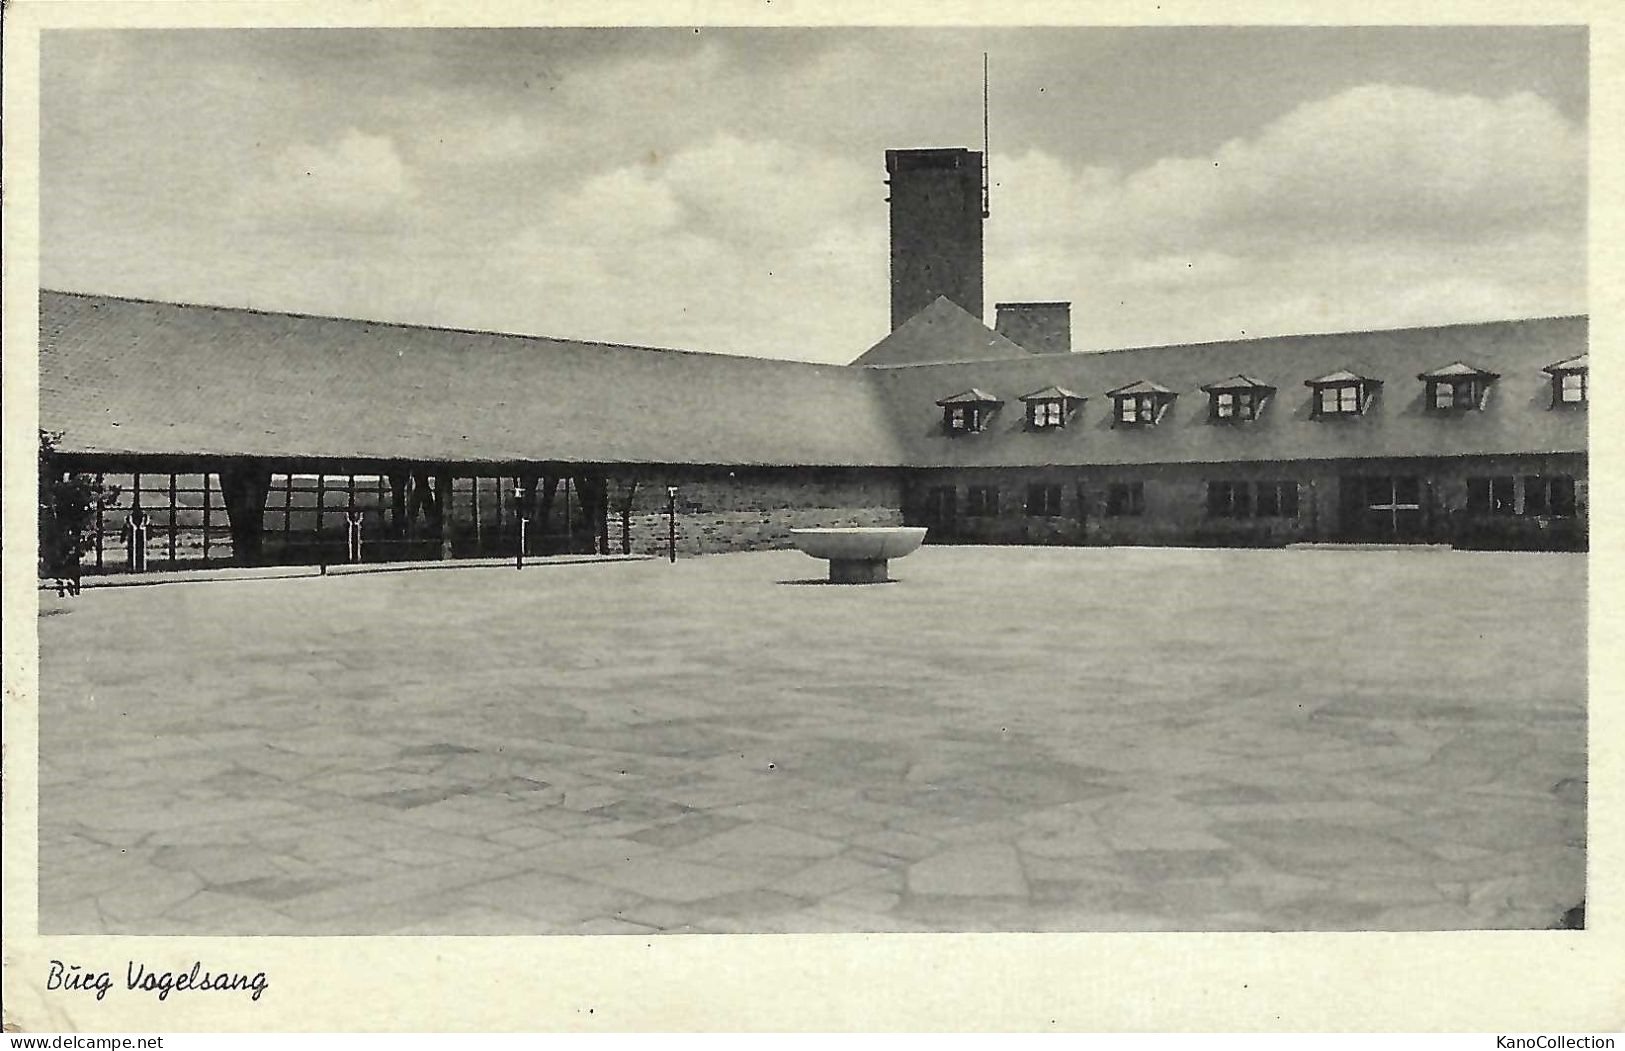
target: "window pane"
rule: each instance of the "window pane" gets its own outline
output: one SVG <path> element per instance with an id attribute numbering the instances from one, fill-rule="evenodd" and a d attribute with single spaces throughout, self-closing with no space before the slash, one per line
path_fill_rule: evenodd
<path id="1" fill-rule="evenodd" d="M 1553 515 L 1565 517 L 1574 516 L 1577 512 L 1576 490 L 1573 477 L 1558 476 L 1550 479 L 1550 510 Z"/>

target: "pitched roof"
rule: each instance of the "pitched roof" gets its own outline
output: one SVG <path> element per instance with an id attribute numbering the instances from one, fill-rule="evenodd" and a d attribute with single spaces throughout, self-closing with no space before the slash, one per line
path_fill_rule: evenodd
<path id="1" fill-rule="evenodd" d="M 1142 379 L 1108 391 L 1106 396 L 1119 396 L 1145 394 L 1170 394 L 1175 393 L 1168 388 L 1152 381 Z"/>
<path id="2" fill-rule="evenodd" d="M 853 361 L 852 365 L 878 368 L 1009 357 L 1029 357 L 1030 353 L 1012 341 L 988 328 L 979 320 L 945 297 L 939 297 Z"/>
<path id="3" fill-rule="evenodd" d="M 50 292 L 41 292 L 40 425 L 64 433 L 63 451 L 445 461 L 931 467 L 1194 463 L 1586 451 L 1587 413 L 1551 411 L 1551 370 L 1587 367 L 1588 318 L 1580 316 L 1359 333 L 1295 336 L 1046 356 L 996 349 L 993 359 L 901 367 L 853 368 Z M 1456 355 L 1499 373 L 1498 396 L 1483 411 L 1444 418 L 1428 411 L 1422 385 L 1392 384 L 1359 419 L 1334 426 L 1312 418 L 1310 392 L 1276 395 L 1268 412 L 1244 428 L 1212 426 L 1205 406 L 1172 405 L 1156 427 L 1135 431 L 1112 427 L 1111 412 L 1079 409 L 1065 431 L 1033 432 L 1020 420 L 997 421 L 981 442 L 957 441 L 943 433 L 937 399 L 944 388 L 997 403 L 987 390 L 1130 390 L 1154 374 L 1170 393 L 1199 389 L 1208 377 L 1229 373 L 1289 392 L 1307 376 L 1363 378 L 1397 378 Z"/>
<path id="4" fill-rule="evenodd" d="M 1495 378 L 1497 374 L 1458 360 L 1447 365 L 1418 374 L 1419 380 L 1440 379 L 1449 379 L 1471 377 L 1486 377 Z"/>
<path id="5" fill-rule="evenodd" d="M 1356 383 L 1381 383 L 1382 381 L 1348 368 L 1340 368 L 1324 375 L 1304 381 L 1305 385 L 1311 386 Z"/>
<path id="6" fill-rule="evenodd" d="M 1338 458 L 1586 451 L 1588 413 L 1551 410 L 1551 381 L 1542 366 L 1586 352 L 1589 322 L 1582 316 L 1356 333 L 1260 338 L 1195 345 L 1168 346 L 871 371 L 885 391 L 911 466 L 942 467 L 1258 462 Z M 1278 389 L 1267 412 L 1244 428 L 1212 424 L 1206 399 L 1177 398 L 1155 428 L 1112 428 L 1110 400 L 1081 409 L 1067 428 L 1034 432 L 1020 419 L 999 420 L 975 443 L 943 435 L 934 401 L 942 392 L 976 385 L 988 390 L 1034 390 L 1051 384 L 1080 391 L 1118 390 L 1148 375 L 1175 392 L 1193 392 L 1216 376 L 1241 374 Z M 1498 394 L 1483 411 L 1444 418 L 1428 411 L 1425 386 L 1406 380 L 1427 366 L 1458 357 L 1499 373 Z M 1359 419 L 1334 424 L 1312 418 L 1312 393 L 1302 381 L 1346 369 L 1352 361 L 1370 378 L 1392 380 Z"/>
<path id="7" fill-rule="evenodd" d="M 1202 385 L 1201 389 L 1208 393 L 1228 391 L 1257 390 L 1275 390 L 1273 386 L 1244 374 L 1237 374 L 1229 378 L 1212 383 Z"/>
<path id="8" fill-rule="evenodd" d="M 971 388 L 957 394 L 938 400 L 935 404 L 942 406 L 957 404 L 1001 404 L 1002 400 L 991 394 L 976 388 Z"/>
<path id="9" fill-rule="evenodd" d="M 1544 367 L 1543 371 L 1551 373 L 1566 371 L 1588 370 L 1589 355 L 1588 352 L 1564 360 L 1553 363 Z"/>
<path id="10" fill-rule="evenodd" d="M 1083 396 L 1055 385 L 1051 385 L 1021 396 L 1018 400 L 1024 401 L 1047 400 L 1063 399 L 1081 401 L 1087 400 Z"/>
<path id="11" fill-rule="evenodd" d="M 157 302 L 47 291 L 40 294 L 40 427 L 64 432 L 63 451 L 513 462 L 869 465 L 898 463 L 904 458 L 869 371 L 834 366 Z"/>

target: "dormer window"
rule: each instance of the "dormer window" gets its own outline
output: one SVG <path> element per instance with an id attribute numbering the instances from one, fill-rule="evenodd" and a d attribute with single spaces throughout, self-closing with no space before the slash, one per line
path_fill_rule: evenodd
<path id="1" fill-rule="evenodd" d="M 1552 408 L 1585 406 L 1588 402 L 1588 353 L 1549 365 L 1543 370 L 1552 377 Z"/>
<path id="2" fill-rule="evenodd" d="M 1238 375 L 1217 383 L 1206 385 L 1202 388 L 1209 396 L 1209 419 L 1216 423 L 1229 423 L 1256 420 L 1262 412 L 1264 407 L 1276 388 L 1244 375 Z"/>
<path id="3" fill-rule="evenodd" d="M 1149 427 L 1158 423 L 1176 395 L 1167 388 L 1152 382 L 1143 380 L 1107 393 L 1114 401 L 1113 425 L 1121 427 Z"/>
<path id="4" fill-rule="evenodd" d="M 994 413 L 1003 402 L 986 392 L 973 388 L 937 402 L 944 410 L 944 429 L 950 434 L 966 434 L 979 432 L 985 429 Z"/>
<path id="5" fill-rule="evenodd" d="M 1020 397 L 1026 408 L 1026 424 L 1029 430 L 1049 430 L 1064 427 L 1069 419 L 1086 399 L 1061 387 L 1051 386 Z"/>
<path id="6" fill-rule="evenodd" d="M 1426 403 L 1429 411 L 1442 414 L 1481 410 L 1491 384 L 1500 377 L 1496 374 L 1458 361 L 1438 369 L 1420 374 L 1418 378 L 1426 384 Z"/>
<path id="7" fill-rule="evenodd" d="M 1305 382 L 1313 392 L 1312 415 L 1317 418 L 1345 418 L 1363 415 L 1369 407 L 1376 390 L 1381 386 L 1381 382 L 1348 370 L 1339 371 Z"/>

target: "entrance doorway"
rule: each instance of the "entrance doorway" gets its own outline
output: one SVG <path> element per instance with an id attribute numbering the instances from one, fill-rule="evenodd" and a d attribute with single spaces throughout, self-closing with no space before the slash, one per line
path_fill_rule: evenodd
<path id="1" fill-rule="evenodd" d="M 956 488 L 952 486 L 933 486 L 926 491 L 923 509 L 924 520 L 922 524 L 928 528 L 927 540 L 941 542 L 953 540 L 958 534 L 958 514 Z"/>
<path id="2" fill-rule="evenodd" d="M 1343 476 L 1340 480 L 1340 506 L 1341 532 L 1346 540 L 1392 543 L 1417 542 L 1426 539 L 1422 480 L 1415 476 Z"/>

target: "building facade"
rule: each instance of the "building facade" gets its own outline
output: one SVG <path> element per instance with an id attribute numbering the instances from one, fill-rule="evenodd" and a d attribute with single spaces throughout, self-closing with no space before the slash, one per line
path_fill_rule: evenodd
<path id="1" fill-rule="evenodd" d="M 886 156 L 892 198 L 892 331 L 845 367 L 47 291 L 40 293 L 40 428 L 57 436 L 54 469 L 92 474 L 120 488 L 119 501 L 99 514 L 89 571 L 206 563 L 383 560 L 601 551 L 701 553 L 787 546 L 791 527 L 925 524 L 929 542 L 1261 546 L 1309 542 L 1446 543 L 1471 547 L 1574 550 L 1587 547 L 1588 323 L 1582 316 L 1074 353 L 1070 306 L 1064 302 L 998 303 L 994 329 L 982 324 L 983 159 L 966 150 L 892 150 Z"/>

